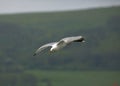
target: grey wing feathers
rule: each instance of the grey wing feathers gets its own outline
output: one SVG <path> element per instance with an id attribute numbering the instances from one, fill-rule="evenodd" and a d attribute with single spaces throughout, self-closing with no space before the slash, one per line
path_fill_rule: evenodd
<path id="1" fill-rule="evenodd" d="M 33 56 L 37 55 L 38 53 L 47 48 L 51 46 L 57 42 L 52 42 L 54 43 L 49 43 L 44 45 L 37 49 Z"/>
<path id="2" fill-rule="evenodd" d="M 77 36 L 73 37 L 67 37 L 62 39 L 61 41 L 65 41 L 63 42 L 70 44 L 68 43 L 75 42 L 79 41 L 80 42 L 83 37 L 81 36 Z"/>

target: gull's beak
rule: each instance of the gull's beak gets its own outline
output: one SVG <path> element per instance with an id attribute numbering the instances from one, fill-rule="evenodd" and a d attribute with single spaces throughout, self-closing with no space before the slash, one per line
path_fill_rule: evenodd
<path id="1" fill-rule="evenodd" d="M 54 52 L 53 51 L 49 51 L 50 54 Z"/>
<path id="2" fill-rule="evenodd" d="M 50 50 L 49 53 L 54 53 L 56 51 L 54 50 Z"/>

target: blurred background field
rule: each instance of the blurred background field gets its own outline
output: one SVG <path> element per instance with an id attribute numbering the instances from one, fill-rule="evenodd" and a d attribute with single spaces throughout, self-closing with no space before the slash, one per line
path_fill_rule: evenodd
<path id="1" fill-rule="evenodd" d="M 74 86 L 72 85 L 77 86 L 82 86 L 80 85 L 85 86 L 119 86 L 120 84 L 120 72 L 118 71 L 89 71 L 91 70 L 87 71 L 76 71 L 66 70 L 68 71 L 62 70 L 48 70 L 50 71 L 46 70 L 26 70 L 28 71 L 24 71 L 24 73 L 18 73 L 20 74 L 12 73 L 4 73 L 0 74 L 0 84 L 3 86 Z"/>
<path id="2" fill-rule="evenodd" d="M 105 71 L 59 71 L 53 70 L 55 71 L 51 70 L 53 71 L 38 71 L 34 70 L 36 71 L 27 71 L 28 73 L 32 73 L 36 75 L 37 76 L 39 76 L 38 80 L 41 81 L 38 84 L 38 86 L 74 86 L 72 85 L 77 86 L 114 86 L 114 84 L 117 84 L 119 86 L 120 84 L 120 72 L 118 71 L 109 71 L 111 72 Z"/>
<path id="3" fill-rule="evenodd" d="M 37 13 L 28 13 L 18 14 L 0 15 L 0 86 L 74 86 L 114 86 L 120 86 L 120 6 L 115 6 L 117 7 L 102 8 L 86 10 L 81 10 L 61 12 Z M 35 57 L 32 56 L 37 48 L 46 43 L 50 42 L 57 41 L 62 38 L 68 36 L 72 36 L 81 35 L 85 36 L 86 42 L 84 43 L 76 43 L 76 45 L 72 45 L 58 52 L 51 54 L 49 54 L 47 50 L 44 51 L 39 55 Z"/>

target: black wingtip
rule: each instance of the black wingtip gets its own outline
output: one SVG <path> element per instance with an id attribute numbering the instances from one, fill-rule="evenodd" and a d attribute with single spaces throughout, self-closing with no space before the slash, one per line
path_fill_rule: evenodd
<path id="1" fill-rule="evenodd" d="M 32 55 L 35 56 L 36 56 L 36 52 L 35 54 Z"/>

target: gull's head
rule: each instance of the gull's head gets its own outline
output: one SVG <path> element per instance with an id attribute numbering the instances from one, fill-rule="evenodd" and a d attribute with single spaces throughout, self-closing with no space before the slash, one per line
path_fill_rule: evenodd
<path id="1" fill-rule="evenodd" d="M 52 48 L 50 49 L 50 53 L 52 53 L 56 51 L 54 50 L 56 49 Z"/>
<path id="2" fill-rule="evenodd" d="M 57 47 L 57 43 L 53 44 L 50 50 L 50 53 L 52 53 L 56 51 Z"/>

